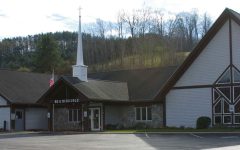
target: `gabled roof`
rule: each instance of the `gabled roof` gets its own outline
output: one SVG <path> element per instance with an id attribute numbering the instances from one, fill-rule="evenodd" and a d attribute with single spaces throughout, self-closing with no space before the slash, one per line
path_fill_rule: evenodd
<path id="1" fill-rule="evenodd" d="M 215 22 L 206 34 L 193 50 L 185 60 L 178 68 L 175 72 L 168 80 L 162 89 L 159 90 L 158 93 L 155 98 L 157 100 L 164 100 L 165 95 L 170 91 L 170 90 L 177 82 L 185 72 L 191 65 L 194 61 L 201 53 L 208 44 L 228 19 L 232 19 L 239 24 L 240 24 L 240 14 L 230 9 L 226 8 L 220 16 Z"/>
<path id="2" fill-rule="evenodd" d="M 67 76 L 63 76 L 55 83 L 54 87 L 49 89 L 38 101 L 40 103 L 46 100 L 50 97 L 51 92 L 55 86 L 58 86 L 58 82 L 63 81 L 69 86 L 76 92 L 79 92 L 79 94 L 82 94 L 90 100 L 103 100 L 119 102 L 121 101 L 130 102 L 141 102 L 139 101 L 149 102 L 153 100 L 158 90 L 161 89 L 167 80 L 177 68 L 175 65 L 170 67 L 164 67 L 144 69 L 130 70 L 123 70 L 106 72 L 94 73 L 88 74 L 88 82 L 80 81 L 77 77 Z"/>
<path id="3" fill-rule="evenodd" d="M 6 99 L 9 103 L 20 104 L 35 104 L 36 102 L 45 91 L 49 88 L 49 80 L 51 77 L 51 75 L 45 74 L 33 73 L 14 71 L 4 69 L 0 69 L 0 95 Z"/>
<path id="4" fill-rule="evenodd" d="M 63 79 L 67 81 L 68 82 L 80 92 L 85 95 L 88 99 L 95 100 L 105 100 L 124 101 L 128 101 L 129 99 L 128 94 L 128 90 L 127 83 L 123 82 L 106 81 L 102 80 L 98 80 L 88 79 L 88 82 L 85 82 L 81 81 L 76 77 L 67 76 L 63 76 Z"/>
<path id="5" fill-rule="evenodd" d="M 161 90 L 163 86 L 172 74 L 173 74 L 177 67 L 175 66 L 168 66 L 170 67 L 166 67 L 150 68 L 146 69 L 126 70 L 112 71 L 108 72 L 94 73 L 88 74 L 88 77 L 93 79 L 106 80 L 115 81 L 126 82 L 128 86 L 129 93 L 129 97 L 130 101 L 138 101 L 153 100 L 160 88 Z"/>
<path id="6" fill-rule="evenodd" d="M 74 91 L 79 94 L 77 95 L 82 95 L 89 100 L 100 101 L 129 101 L 127 83 L 121 82 L 106 81 L 94 80 L 88 80 L 88 82 L 84 82 L 80 80 L 76 77 L 68 76 L 62 76 L 54 85 L 53 87 L 49 88 L 47 92 L 46 91 L 44 95 L 42 95 L 38 102 L 39 103 L 46 102 L 52 98 L 49 99 L 50 96 L 52 91 L 59 88 L 63 86 L 63 84 L 69 87 L 73 91 Z"/>

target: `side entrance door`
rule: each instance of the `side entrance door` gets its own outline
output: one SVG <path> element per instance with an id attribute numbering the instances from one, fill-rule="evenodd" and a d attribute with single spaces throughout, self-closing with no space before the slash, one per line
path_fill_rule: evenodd
<path id="1" fill-rule="evenodd" d="M 24 110 L 22 109 L 16 109 L 15 112 L 15 130 L 19 131 L 24 130 Z"/>
<path id="2" fill-rule="evenodd" d="M 90 112 L 90 116 L 88 117 L 90 117 L 91 131 L 100 131 L 100 117 L 101 119 L 100 115 L 101 117 L 100 112 L 100 108 L 89 108 Z"/>

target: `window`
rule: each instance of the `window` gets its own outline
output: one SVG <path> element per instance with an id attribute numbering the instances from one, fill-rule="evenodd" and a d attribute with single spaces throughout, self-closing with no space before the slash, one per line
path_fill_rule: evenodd
<path id="1" fill-rule="evenodd" d="M 235 101 L 239 98 L 240 94 L 240 87 L 239 86 L 235 86 L 234 89 L 234 99 Z"/>
<path id="2" fill-rule="evenodd" d="M 147 113 L 146 110 L 147 110 L 146 107 L 142 107 L 142 119 L 140 120 L 147 120 L 146 113 Z"/>
<path id="3" fill-rule="evenodd" d="M 135 117 L 137 121 L 148 121 L 152 120 L 152 110 L 151 109 L 153 108 L 149 107 L 136 107 L 135 111 L 136 113 L 135 112 Z"/>
<path id="4" fill-rule="evenodd" d="M 221 103 L 223 102 L 220 101 L 215 105 L 214 109 L 214 113 L 221 113 L 222 111 L 222 104 Z"/>
<path id="5" fill-rule="evenodd" d="M 218 87 L 220 88 L 216 88 L 222 93 L 222 95 L 230 101 L 231 100 L 231 96 L 230 87 Z"/>
<path id="6" fill-rule="evenodd" d="M 230 83 L 231 79 L 230 73 L 230 69 L 228 68 L 227 70 L 220 78 L 217 82 L 217 83 L 222 84 L 226 83 Z"/>
<path id="7" fill-rule="evenodd" d="M 235 116 L 235 122 L 236 124 L 240 124 L 240 116 Z"/>
<path id="8" fill-rule="evenodd" d="M 238 101 L 235 105 L 235 113 L 240 113 L 240 101 Z"/>
<path id="9" fill-rule="evenodd" d="M 240 123 L 240 70 L 231 64 L 229 67 L 225 69 L 225 70 L 218 79 L 214 82 L 212 90 L 213 90 L 212 97 L 213 118 L 213 121 L 214 125 L 219 124 L 235 125 L 239 125 Z"/>
<path id="10" fill-rule="evenodd" d="M 240 81 L 240 72 L 238 71 L 236 71 L 238 70 L 234 68 L 233 71 L 233 76 L 234 80 L 232 80 L 236 83 L 239 83 Z"/>
<path id="11" fill-rule="evenodd" d="M 222 120 L 221 122 L 222 119 L 221 116 L 215 116 L 214 119 L 215 124 L 221 124 Z"/>
<path id="12" fill-rule="evenodd" d="M 151 107 L 147 107 L 147 109 L 148 115 L 147 113 L 148 117 L 147 115 L 148 120 L 152 120 L 152 114 Z"/>
<path id="13" fill-rule="evenodd" d="M 224 116 L 223 119 L 223 123 L 226 124 L 231 124 L 232 121 L 231 116 Z"/>
<path id="14" fill-rule="evenodd" d="M 20 111 L 16 111 L 16 119 L 22 119 L 23 117 L 23 113 Z"/>
<path id="15" fill-rule="evenodd" d="M 230 113 L 229 107 L 231 106 L 225 101 L 224 102 L 224 113 Z"/>
<path id="16" fill-rule="evenodd" d="M 68 118 L 69 122 L 77 122 L 81 121 L 81 110 L 79 109 L 71 109 L 67 110 L 69 111 L 68 115 L 69 113 L 69 120 Z"/>
<path id="17" fill-rule="evenodd" d="M 220 94 L 216 91 L 218 90 L 214 90 L 214 102 L 216 102 L 220 96 Z"/>

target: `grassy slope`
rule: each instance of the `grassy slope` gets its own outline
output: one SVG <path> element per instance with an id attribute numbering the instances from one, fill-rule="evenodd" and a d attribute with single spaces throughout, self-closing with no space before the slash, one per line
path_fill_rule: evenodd
<path id="1" fill-rule="evenodd" d="M 139 55 L 127 56 L 121 59 L 119 58 L 109 62 L 102 64 L 98 64 L 89 66 L 90 70 L 90 72 L 100 71 L 119 70 L 131 69 L 148 68 L 158 67 L 169 66 L 173 66 L 181 64 L 185 58 L 189 55 L 189 52 L 180 52 L 176 53 L 165 53 L 161 55 Z"/>

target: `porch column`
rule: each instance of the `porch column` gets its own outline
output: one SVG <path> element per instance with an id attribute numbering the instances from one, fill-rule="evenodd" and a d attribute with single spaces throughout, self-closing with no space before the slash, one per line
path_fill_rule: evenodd
<path id="1" fill-rule="evenodd" d="M 102 119 L 101 123 L 102 121 L 102 126 L 101 130 L 104 131 L 105 129 L 105 106 L 103 102 L 102 108 L 101 112 L 102 111 L 101 113 L 102 115 L 101 119 Z"/>

